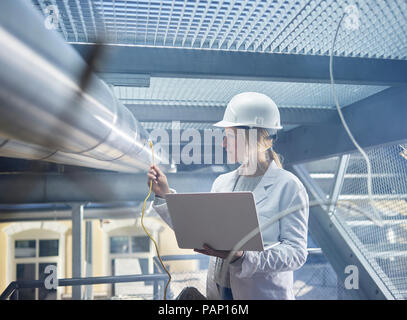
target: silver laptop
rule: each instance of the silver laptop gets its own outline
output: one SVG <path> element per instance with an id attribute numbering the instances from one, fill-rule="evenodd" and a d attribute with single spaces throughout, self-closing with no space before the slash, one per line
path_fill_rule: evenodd
<path id="1" fill-rule="evenodd" d="M 209 192 L 205 193 L 172 193 L 166 194 L 166 199 L 177 241 L 180 248 L 191 249 L 195 248 L 199 249 L 203 248 L 204 243 L 217 250 L 230 250 L 244 237 L 250 232 L 259 227 L 259 221 L 252 192 L 234 192 L 214 193 Z M 264 249 L 261 233 L 256 233 L 258 234 L 248 241 L 240 250 L 257 251 L 263 251 Z"/>

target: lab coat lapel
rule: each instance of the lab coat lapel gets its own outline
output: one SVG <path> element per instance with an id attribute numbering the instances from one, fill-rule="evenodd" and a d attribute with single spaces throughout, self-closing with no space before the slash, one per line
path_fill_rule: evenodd
<path id="1" fill-rule="evenodd" d="M 269 187 L 273 185 L 275 179 L 273 178 L 276 172 L 277 167 L 276 162 L 272 161 L 268 168 L 266 172 L 256 187 L 253 191 L 254 199 L 257 206 L 260 202 L 262 202 L 266 197 L 267 199 L 267 191 Z"/>
<path id="2" fill-rule="evenodd" d="M 256 187 L 253 191 L 253 194 L 256 205 L 263 201 L 267 196 L 267 190 L 275 181 L 274 177 L 278 168 L 275 162 L 273 160 L 269 166 L 269 167 L 264 175 Z M 235 184 L 238 177 L 238 169 L 237 169 L 224 176 L 222 186 L 220 191 L 225 192 L 232 192 Z"/>
<path id="3" fill-rule="evenodd" d="M 238 178 L 238 171 L 237 169 L 231 172 L 229 173 L 231 174 L 226 175 L 224 179 L 225 179 L 222 190 L 224 192 L 232 192 L 235 185 L 236 181 Z"/>

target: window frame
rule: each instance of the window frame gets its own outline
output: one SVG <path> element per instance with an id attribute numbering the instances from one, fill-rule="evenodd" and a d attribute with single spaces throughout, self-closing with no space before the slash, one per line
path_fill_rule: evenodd
<path id="1" fill-rule="evenodd" d="M 10 273 L 11 281 L 17 281 L 17 264 L 35 264 L 35 280 L 39 280 L 39 265 L 42 263 L 57 263 L 57 278 L 64 278 L 64 272 L 65 252 L 64 247 L 65 243 L 65 239 L 63 235 L 52 230 L 40 229 L 34 228 L 36 229 L 28 229 L 12 235 L 9 239 L 10 240 L 9 249 Z M 36 245 L 35 257 L 29 257 L 15 258 L 15 241 L 19 241 L 22 240 L 35 240 Z M 58 255 L 56 256 L 39 257 L 39 244 L 40 240 L 58 240 Z M 59 286 L 56 293 L 56 301 L 61 299 L 62 290 Z M 39 289 L 35 288 L 35 300 L 38 300 L 39 296 Z"/>
<path id="2" fill-rule="evenodd" d="M 154 271 L 154 263 L 153 259 L 156 254 L 154 245 L 150 238 L 150 247 L 148 252 L 138 252 L 132 253 L 131 242 L 131 236 L 142 237 L 149 237 L 137 226 L 123 226 L 114 229 L 106 234 L 106 239 L 107 259 L 106 263 L 108 274 L 113 276 L 112 269 L 112 263 L 113 259 L 148 259 L 148 273 L 153 275 Z M 117 236 L 124 236 L 128 237 L 128 240 L 130 252 L 128 253 L 110 253 L 111 245 L 111 237 L 115 237 Z M 158 232 L 154 230 L 155 231 L 149 231 L 153 238 L 158 242 Z M 109 286 L 109 295 L 113 296 L 113 284 Z"/>

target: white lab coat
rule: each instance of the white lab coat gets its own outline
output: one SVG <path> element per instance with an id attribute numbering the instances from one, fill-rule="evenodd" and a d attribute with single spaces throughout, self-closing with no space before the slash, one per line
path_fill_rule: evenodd
<path id="1" fill-rule="evenodd" d="M 260 226 L 266 223 L 275 215 L 291 207 L 302 205 L 302 209 L 289 214 L 274 223 L 267 229 L 262 232 L 263 241 L 266 248 L 263 252 L 251 251 L 246 251 L 244 257 L 230 264 L 230 283 L 233 296 L 235 300 L 248 299 L 255 299 L 259 300 L 268 299 L 295 299 L 293 291 L 293 271 L 298 269 L 305 263 L 307 256 L 307 233 L 309 208 L 308 196 L 305 188 L 298 178 L 290 172 L 280 168 L 279 169 L 273 160 L 268 169 L 256 187 L 253 192 L 259 219 Z M 211 192 L 231 192 L 238 176 L 238 171 L 234 170 L 216 178 L 212 186 Z M 214 268 L 215 258 L 210 257 L 207 279 L 207 298 L 212 299 L 220 299 L 220 294 L 214 281 Z M 152 206 L 168 225 L 172 226 L 166 203 Z M 267 245 L 279 243 L 267 249 Z M 173 188 L 171 192 L 177 192 Z"/>

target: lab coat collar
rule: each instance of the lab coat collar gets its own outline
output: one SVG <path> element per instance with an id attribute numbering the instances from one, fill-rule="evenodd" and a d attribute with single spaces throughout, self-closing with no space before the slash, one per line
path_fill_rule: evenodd
<path id="1" fill-rule="evenodd" d="M 275 182 L 275 178 L 277 171 L 276 169 L 280 169 L 277 165 L 273 159 L 268 168 L 263 176 L 253 191 L 253 194 L 256 205 L 266 198 L 267 196 L 267 189 Z M 238 177 L 238 169 L 235 170 L 230 173 L 233 173 L 230 180 L 227 184 L 233 188 Z"/>

